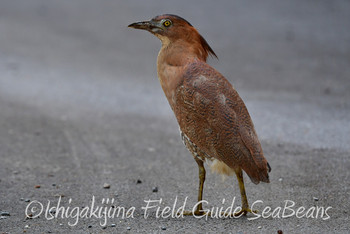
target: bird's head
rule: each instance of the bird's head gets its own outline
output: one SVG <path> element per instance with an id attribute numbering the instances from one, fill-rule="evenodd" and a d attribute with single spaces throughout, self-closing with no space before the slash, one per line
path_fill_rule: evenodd
<path id="1" fill-rule="evenodd" d="M 162 42 L 164 44 L 174 43 L 179 40 L 184 43 L 191 44 L 198 47 L 199 51 L 206 60 L 208 54 L 217 57 L 212 49 L 206 41 L 190 23 L 186 20 L 176 15 L 168 14 L 163 14 L 155 17 L 148 21 L 143 21 L 130 24 L 128 27 L 146 30 L 158 37 Z"/>

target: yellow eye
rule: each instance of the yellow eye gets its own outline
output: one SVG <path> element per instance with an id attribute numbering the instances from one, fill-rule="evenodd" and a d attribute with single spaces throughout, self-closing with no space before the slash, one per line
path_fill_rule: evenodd
<path id="1" fill-rule="evenodd" d="M 163 22 L 163 24 L 165 27 L 169 27 L 171 25 L 171 21 L 169 20 L 167 20 Z"/>

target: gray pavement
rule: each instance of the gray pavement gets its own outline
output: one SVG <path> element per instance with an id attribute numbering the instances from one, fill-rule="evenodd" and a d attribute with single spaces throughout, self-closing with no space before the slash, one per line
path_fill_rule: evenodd
<path id="1" fill-rule="evenodd" d="M 276 233 L 281 230 L 285 233 L 348 233 L 350 205 L 350 146 L 349 142 L 350 126 L 350 1 L 344 1 L 148 1 L 81 1 L 7 0 L 0 3 L 0 232 L 9 233 L 176 233 Z M 148 218 L 144 218 L 146 201 L 162 199 L 161 210 L 166 206 L 172 207 L 177 197 L 176 210 L 187 200 L 186 208 L 190 209 L 196 202 L 198 177 L 196 164 L 181 142 L 176 121 L 163 94 L 156 76 L 156 57 L 161 43 L 149 33 L 127 29 L 127 25 L 135 21 L 147 19 L 162 13 L 178 14 L 192 23 L 206 39 L 220 59 L 208 61 L 232 82 L 246 103 L 253 119 L 267 159 L 272 167 L 271 183 L 254 185 L 246 177 L 246 187 L 249 200 L 262 215 L 265 208 L 269 207 L 276 212 L 266 212 L 264 218 L 251 215 L 237 219 L 183 217 L 178 218 L 157 216 L 156 208 L 150 210 Z M 234 209 L 241 204 L 236 178 L 222 179 L 208 171 L 203 198 L 208 202 L 204 207 L 216 209 L 229 207 L 235 197 Z M 95 196 L 95 207 L 129 209 L 129 218 L 111 215 L 104 228 L 103 218 L 83 214 L 84 207 L 90 207 Z M 26 218 L 26 213 L 35 217 L 39 210 L 32 207 L 41 205 L 35 201 L 42 203 L 44 211 L 38 218 Z M 61 196 L 61 209 L 45 215 L 45 208 L 57 206 Z M 303 213 L 291 215 L 300 207 L 306 207 Z M 322 208 L 332 207 L 321 217 Z M 79 208 L 79 220 L 74 216 Z M 283 210 L 293 202 L 295 206 Z"/>

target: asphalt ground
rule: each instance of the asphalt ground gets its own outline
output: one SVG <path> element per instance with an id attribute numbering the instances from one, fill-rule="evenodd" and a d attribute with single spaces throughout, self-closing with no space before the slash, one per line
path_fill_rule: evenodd
<path id="1" fill-rule="evenodd" d="M 350 1 L 344 1 L 153 1 L 86 1 L 3 0 L 0 6 L 0 232 L 9 233 L 217 233 L 277 233 L 278 229 L 286 233 L 348 233 L 350 205 L 350 146 L 349 142 L 350 128 Z M 177 14 L 190 21 L 206 39 L 220 59 L 207 61 L 223 74 L 233 83 L 248 107 L 267 158 L 272 168 L 270 175 L 271 183 L 255 185 L 245 176 L 248 199 L 261 216 L 249 215 L 238 219 L 217 217 L 175 217 L 176 211 L 184 205 L 188 211 L 196 204 L 198 181 L 197 165 L 181 142 L 177 124 L 156 77 L 156 58 L 161 42 L 149 33 L 126 28 L 129 23 L 150 18 L 163 13 Z M 236 178 L 223 179 L 208 170 L 204 193 L 205 208 L 216 210 L 240 207 L 240 196 Z M 97 213 L 113 209 L 121 212 L 105 218 Z M 147 204 L 153 208 L 145 209 Z"/>

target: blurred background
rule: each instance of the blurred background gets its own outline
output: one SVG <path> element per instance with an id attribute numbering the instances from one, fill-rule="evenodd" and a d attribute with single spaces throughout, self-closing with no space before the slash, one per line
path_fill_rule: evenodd
<path id="1" fill-rule="evenodd" d="M 288 1 L 269 0 L 265 1 L 170 1 L 62 0 L 58 1 L 36 0 L 1 0 L 0 5 L 0 170 L 0 210 L 10 210 L 12 216 L 0 221 L 0 231 L 22 231 L 27 224 L 16 225 L 21 221 L 26 204 L 21 198 L 50 199 L 62 193 L 83 203 L 93 195 L 112 196 L 119 192 L 121 203 L 136 206 L 146 197 L 155 196 L 151 188 L 159 185 L 159 196 L 174 198 L 174 194 L 191 195 L 195 201 L 197 182 L 197 167 L 190 155 L 182 145 L 176 121 L 158 82 L 156 71 L 156 58 L 161 45 L 159 40 L 147 32 L 128 29 L 127 25 L 136 21 L 146 20 L 163 13 L 177 14 L 191 22 L 212 47 L 219 59 L 209 59 L 208 63 L 215 67 L 234 85 L 248 107 L 268 160 L 273 168 L 271 187 L 257 187 L 248 182 L 247 193 L 252 200 L 281 201 L 287 198 L 305 201 L 300 195 L 300 190 L 308 198 L 325 191 L 340 194 L 338 198 L 332 197 L 322 205 L 342 204 L 348 208 L 349 177 L 350 91 L 350 2 L 345 0 L 327 1 L 306 0 Z M 219 202 L 215 194 L 232 195 L 232 181 L 219 183 L 217 178 L 208 181 L 207 198 Z M 155 220 L 171 227 L 203 228 L 210 231 L 214 224 L 192 223 L 191 219 L 184 224 Z M 292 230 L 294 223 L 277 222 L 254 224 L 253 231 L 260 225 L 270 231 L 279 226 Z M 157 231 L 158 226 L 148 226 L 147 221 L 137 225 L 132 220 L 118 231 L 123 231 L 127 225 L 134 225 L 137 230 Z M 325 226 L 297 224 L 308 233 L 324 230 Z M 337 219 L 331 224 L 342 230 L 344 213 L 333 214 Z M 44 231 L 54 222 L 36 221 L 36 230 Z M 235 224 L 236 231 L 247 230 L 244 223 Z M 72 230 L 68 225 L 59 226 L 60 220 L 52 228 Z M 105 181 L 111 184 L 111 190 L 100 190 Z M 134 181 L 140 178 L 146 180 L 137 188 Z M 332 176 L 325 181 L 323 175 L 325 171 Z M 232 230 L 233 226 L 227 223 L 223 230 Z M 233 190 L 238 197 L 236 181 Z M 136 197 L 129 199 L 128 195 L 137 193 Z M 81 231 L 89 225 L 80 225 Z M 40 189 L 33 188 L 39 183 Z M 60 188 L 51 184 L 61 184 Z M 333 170 L 339 173 L 333 176 Z"/>
<path id="2" fill-rule="evenodd" d="M 46 1 L 29 0 L 25 1 L 2 1 L 0 11 L 1 22 L 0 29 L 0 62 L 2 73 L 0 81 L 1 97 L 31 106 L 40 108 L 55 115 L 75 116 L 89 111 L 92 115 L 105 113 L 136 114 L 159 117 L 172 114 L 158 83 L 156 75 L 156 58 L 161 42 L 148 33 L 132 30 L 126 27 L 129 23 L 141 20 L 149 19 L 158 14 L 171 13 L 178 14 L 191 22 L 206 39 L 218 55 L 219 59 L 208 61 L 228 78 L 235 86 L 249 105 L 257 105 L 251 108 L 260 135 L 273 139 L 277 136 L 289 138 L 288 140 L 298 143 L 307 141 L 318 146 L 346 147 L 342 141 L 345 131 L 343 127 L 333 131 L 336 124 L 346 124 L 341 116 L 321 116 L 315 106 L 327 109 L 338 107 L 348 108 L 350 75 L 349 63 L 350 31 L 348 27 L 349 17 L 349 1 L 269 1 L 265 2 L 223 1 L 216 3 L 209 1 L 196 2 L 146 1 Z M 293 126 L 297 122 L 305 134 L 299 134 L 300 129 Z M 271 101 L 269 106 L 259 103 L 267 99 Z M 322 130 L 315 124 L 315 117 L 322 125 Z M 325 139 L 322 134 L 331 135 L 333 140 Z M 279 111 L 274 111 L 275 106 L 280 107 Z M 276 128 L 270 134 L 270 128 Z"/>

